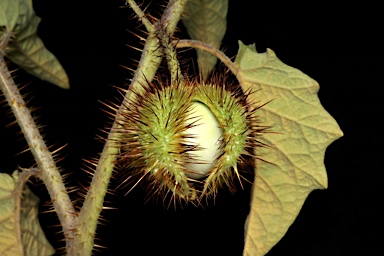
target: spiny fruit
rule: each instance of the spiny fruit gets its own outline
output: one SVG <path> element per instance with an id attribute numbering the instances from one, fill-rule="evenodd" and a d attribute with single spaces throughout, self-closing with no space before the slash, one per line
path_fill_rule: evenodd
<path id="1" fill-rule="evenodd" d="M 262 145 L 258 140 L 263 128 L 258 125 L 255 113 L 258 108 L 255 103 L 249 101 L 248 95 L 243 92 L 240 87 L 227 84 L 225 80 L 216 78 L 209 83 L 199 82 L 195 80 L 186 80 L 175 84 L 167 85 L 160 81 L 148 84 L 143 93 L 136 93 L 136 97 L 127 104 L 123 117 L 121 133 L 123 138 L 118 163 L 128 176 L 127 180 L 134 176 L 138 178 L 136 184 L 143 180 L 147 180 L 149 190 L 152 195 L 159 194 L 165 197 L 171 191 L 171 198 L 181 200 L 196 202 L 203 198 L 211 195 L 215 196 L 219 189 L 225 185 L 235 191 L 235 176 L 241 181 L 240 170 L 255 162 L 245 160 L 248 156 L 255 157 L 255 147 Z"/>

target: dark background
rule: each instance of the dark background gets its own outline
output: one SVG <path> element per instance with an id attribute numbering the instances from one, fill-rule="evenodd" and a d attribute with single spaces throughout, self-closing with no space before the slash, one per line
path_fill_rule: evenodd
<path id="1" fill-rule="evenodd" d="M 379 206 L 384 200 L 382 189 L 383 179 L 382 148 L 383 138 L 381 124 L 382 113 L 383 48 L 379 38 L 382 31 L 382 23 L 374 6 L 350 5 L 337 7 L 314 3 L 297 6 L 293 4 L 282 5 L 230 0 L 228 16 L 228 31 L 222 43 L 228 56 L 236 56 L 238 39 L 247 44 L 255 42 L 259 53 L 271 48 L 284 63 L 299 69 L 319 82 L 320 86 L 319 97 L 324 107 L 338 122 L 345 135 L 326 150 L 325 163 L 329 179 L 329 189 L 311 192 L 298 217 L 282 240 L 269 252 L 267 256 L 284 255 L 382 255 L 380 243 L 383 226 Z M 65 173 L 71 173 L 68 179 L 69 185 L 73 185 L 84 179 L 82 159 L 96 158 L 104 145 L 94 138 L 102 133 L 98 130 L 108 127 L 108 116 L 100 110 L 105 109 L 99 101 L 114 101 L 118 94 L 114 86 L 123 87 L 132 74 L 120 65 L 134 67 L 132 60 L 139 60 L 139 53 L 126 46 L 141 47 L 138 39 L 126 30 L 137 32 L 138 22 L 132 18 L 132 10 L 123 7 L 124 1 L 58 1 L 34 0 L 35 12 L 42 18 L 38 33 L 47 47 L 57 56 L 70 78 L 71 90 L 63 90 L 29 75 L 22 71 L 17 72 L 16 82 L 22 85 L 31 82 L 23 92 L 31 92 L 34 97 L 30 104 L 39 108 L 35 113 L 40 117 L 39 122 L 45 126 L 44 133 L 48 143 L 56 148 L 69 143 L 60 154 L 66 158 L 59 163 Z M 104 221 L 98 230 L 99 244 L 109 249 L 100 249 L 100 255 L 241 255 L 243 246 L 243 233 L 244 221 L 249 209 L 249 188 L 234 195 L 224 191 L 219 194 L 214 207 L 212 203 L 203 209 L 185 205 L 183 209 L 165 209 L 161 203 L 144 203 L 145 192 L 138 188 L 124 198 L 124 190 L 108 196 L 109 206 L 118 208 L 104 212 Z M 9 109 L 5 106 L 0 108 L 0 167 L 2 172 L 12 172 L 17 166 L 28 167 L 34 162 L 28 153 L 14 156 L 25 148 L 25 143 L 16 126 L 5 128 L 13 119 L 5 112 Z M 41 213 L 40 219 L 54 247 L 64 246 L 56 241 L 62 237 L 56 233 L 58 221 L 53 213 Z M 43 205 L 48 199 L 43 186 L 39 185 L 33 189 L 41 197 Z M 153 2 L 147 10 L 159 18 L 159 6 Z M 48 210 L 47 206 L 41 205 L 41 211 Z M 112 188 L 117 185 L 118 181 L 112 181 Z M 179 32 L 180 37 L 188 37 L 183 33 Z"/>

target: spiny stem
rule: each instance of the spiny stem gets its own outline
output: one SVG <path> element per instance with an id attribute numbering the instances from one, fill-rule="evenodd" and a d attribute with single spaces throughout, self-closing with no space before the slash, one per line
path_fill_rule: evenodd
<path id="1" fill-rule="evenodd" d="M 79 214 L 77 230 L 76 229 L 74 246 L 76 255 L 82 256 L 91 254 L 94 244 L 94 238 L 97 226 L 99 216 L 103 208 L 103 203 L 113 171 L 119 150 L 120 146 L 121 134 L 117 130 L 121 129 L 121 120 L 123 119 L 121 113 L 124 111 L 130 97 L 134 95 L 129 89 L 124 98 L 123 104 L 121 105 L 116 113 L 116 117 L 101 155 L 90 186 L 85 198 L 84 203 Z M 152 80 L 161 61 L 161 55 L 159 52 L 158 42 L 151 32 L 147 39 L 139 65 L 131 84 L 131 88 L 139 89 L 146 83 L 146 79 L 150 81 Z"/>
<path id="2" fill-rule="evenodd" d="M 238 74 L 238 69 L 234 63 L 232 62 L 230 58 L 226 56 L 223 52 L 210 45 L 200 41 L 194 40 L 180 40 L 178 41 L 174 41 L 176 48 L 179 48 L 192 47 L 207 51 L 214 55 L 219 59 L 230 69 L 233 74 L 237 76 Z"/>
<path id="3" fill-rule="evenodd" d="M 181 71 L 178 60 L 177 59 L 177 55 L 175 50 L 171 42 L 170 36 L 166 34 L 166 29 L 162 26 L 161 22 L 156 24 L 157 26 L 157 35 L 162 45 L 162 48 L 165 54 L 168 66 L 168 69 L 171 75 L 171 84 L 177 84 L 183 81 L 183 77 L 182 76 Z"/>
<path id="4" fill-rule="evenodd" d="M 174 15 L 180 16 L 183 10 L 187 0 L 170 0 L 167 7 L 159 22 L 156 25 L 156 33 L 161 43 L 164 52 L 166 56 L 169 71 L 171 75 L 171 82 L 172 84 L 181 82 L 183 79 L 180 68 L 175 49 L 171 43 L 171 38 L 176 27 L 177 23 L 179 19 L 175 22 L 175 20 L 171 18 L 173 14 Z"/>
<path id="5" fill-rule="evenodd" d="M 121 128 L 122 114 L 129 101 L 134 95 L 131 93 L 133 88 L 139 93 L 148 81 L 152 81 L 159 66 L 162 58 L 161 45 L 153 30 L 149 32 L 138 67 L 132 80 L 130 87 L 125 96 L 122 104 L 117 111 L 115 120 L 112 127 L 97 166 L 89 189 L 86 195 L 84 203 L 78 218 L 78 224 L 75 235 L 74 244 L 75 249 L 73 255 L 78 255 L 82 256 L 91 254 L 93 248 L 95 233 L 99 216 L 103 206 L 104 199 L 117 157 L 121 142 L 121 134 L 117 131 Z M 186 1 L 184 0 L 174 0 L 170 1 L 163 16 L 166 15 L 164 19 L 163 23 L 167 29 L 167 34 L 172 34 L 176 27 Z M 135 11 L 140 13 L 138 10 Z"/>
<path id="6" fill-rule="evenodd" d="M 72 236 L 76 221 L 76 212 L 72 204 L 67 192 L 61 176 L 56 166 L 51 153 L 48 149 L 32 117 L 30 112 L 23 99 L 8 69 L 3 56 L 3 48 L 1 48 L 0 51 L 0 87 L 19 125 L 33 155 L 36 161 L 38 167 L 41 171 L 41 178 L 47 189 L 56 212 L 62 225 L 63 231 L 65 236 L 67 251 L 72 250 Z M 7 42 L 3 42 L 8 38 L 3 35 L 0 44 L 3 47 L 7 46 Z"/>
<path id="7" fill-rule="evenodd" d="M 173 34 L 179 21 L 181 15 L 188 0 L 170 0 L 163 14 L 160 22 L 162 23 L 165 29 L 165 32 L 171 37 Z"/>
<path id="8" fill-rule="evenodd" d="M 148 32 L 152 32 L 154 29 L 153 25 L 146 17 L 144 13 L 136 3 L 134 0 L 128 0 L 126 1 L 132 9 L 136 14 L 138 17 L 142 22 L 146 28 Z"/>

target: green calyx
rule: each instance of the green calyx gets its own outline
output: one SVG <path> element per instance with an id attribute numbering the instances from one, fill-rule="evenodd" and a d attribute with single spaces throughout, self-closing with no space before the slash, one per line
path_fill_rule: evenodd
<path id="1" fill-rule="evenodd" d="M 147 89 L 142 95 L 138 95 L 136 99 L 128 106 L 128 110 L 124 115 L 126 120 L 123 124 L 123 131 L 124 136 L 121 161 L 124 167 L 130 169 L 135 174 L 140 175 L 140 179 L 145 177 L 155 183 L 153 187 L 156 187 L 158 192 L 162 193 L 171 190 L 179 197 L 187 199 L 195 199 L 197 193 L 190 185 L 185 174 L 183 165 L 188 157 L 189 147 L 186 143 L 182 131 L 188 129 L 188 124 L 184 121 L 185 117 L 191 110 L 191 88 L 179 85 L 174 87 L 168 87 Z"/>
<path id="2" fill-rule="evenodd" d="M 249 140 L 249 136 L 254 136 L 251 129 L 249 120 L 251 115 L 245 106 L 247 98 L 242 96 L 240 91 L 236 91 L 226 90 L 225 86 L 219 86 L 215 84 L 206 85 L 198 86 L 194 98 L 206 105 L 217 119 L 223 132 L 219 142 L 220 143 L 218 156 L 215 161 L 216 162 L 205 181 L 204 192 L 208 194 L 216 193 L 218 188 L 222 187 L 223 183 L 227 184 L 230 188 L 234 188 L 233 179 L 233 173 L 239 177 L 237 164 L 242 154 L 246 152 L 247 143 Z"/>
<path id="3" fill-rule="evenodd" d="M 127 107 L 127 111 L 123 114 L 126 120 L 122 123 L 122 131 L 124 139 L 119 162 L 128 175 L 136 176 L 141 180 L 145 178 L 149 181 L 151 192 L 166 195 L 170 190 L 173 197 L 187 201 L 195 201 L 204 196 L 215 195 L 220 187 L 225 184 L 229 186 L 232 191 L 234 187 L 234 173 L 240 179 L 238 168 L 238 163 L 245 164 L 241 155 L 250 153 L 249 147 L 254 145 L 256 133 L 252 128 L 253 112 L 248 110 L 247 97 L 243 95 L 240 89 L 233 90 L 220 85 L 199 83 L 188 81 L 168 86 L 151 84 L 143 94 L 139 94 Z"/>

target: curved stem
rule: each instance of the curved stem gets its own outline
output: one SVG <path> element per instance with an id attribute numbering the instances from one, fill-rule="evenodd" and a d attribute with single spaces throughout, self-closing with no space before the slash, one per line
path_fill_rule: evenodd
<path id="1" fill-rule="evenodd" d="M 237 76 L 238 74 L 238 69 L 234 63 L 232 62 L 230 58 L 226 56 L 223 52 L 210 45 L 200 41 L 194 40 L 180 40 L 174 42 L 177 49 L 178 48 L 192 47 L 204 50 L 214 55 L 219 59 L 230 69 L 233 74 Z"/>

